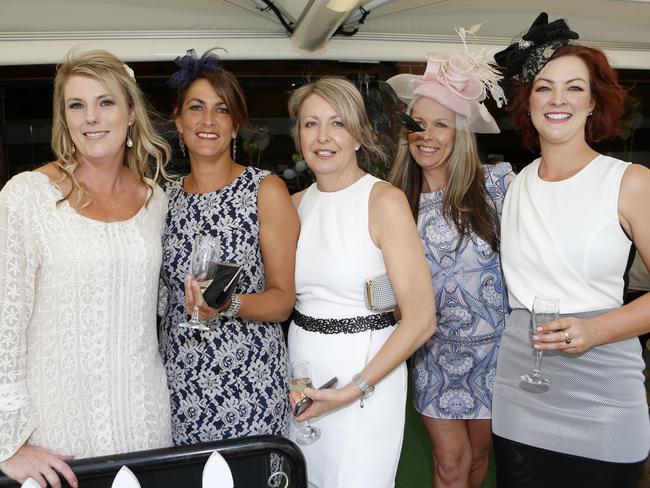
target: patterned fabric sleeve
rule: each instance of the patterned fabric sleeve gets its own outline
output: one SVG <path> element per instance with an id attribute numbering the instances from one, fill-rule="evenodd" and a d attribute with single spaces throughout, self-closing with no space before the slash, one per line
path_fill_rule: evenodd
<path id="1" fill-rule="evenodd" d="M 486 186 L 495 203 L 498 214 L 500 215 L 502 211 L 505 195 L 510 184 L 515 176 L 510 163 L 504 162 L 493 165 L 485 165 L 486 171 Z"/>
<path id="2" fill-rule="evenodd" d="M 18 177 L 7 183 L 0 193 L 0 462 L 10 458 L 28 439 L 35 427 L 29 408 L 26 380 L 26 331 L 33 308 L 36 276 L 38 266 L 36 249 L 31 228 L 28 209 L 33 202 L 27 182 Z"/>

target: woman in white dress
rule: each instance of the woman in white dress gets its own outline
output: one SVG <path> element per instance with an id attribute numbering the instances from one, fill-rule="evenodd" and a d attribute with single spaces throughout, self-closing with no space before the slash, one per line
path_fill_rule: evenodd
<path id="1" fill-rule="evenodd" d="M 169 399 L 162 362 L 158 354 L 155 319 L 161 252 L 161 238 L 167 201 L 148 164 L 153 161 L 158 174 L 170 155 L 167 143 L 155 134 L 141 93 L 129 68 L 107 51 L 94 51 L 66 60 L 56 71 L 52 144 L 57 160 L 34 171 L 22 173 L 12 178 L 0 192 L 0 363 L 0 470 L 21 483 L 29 476 L 41 485 L 60 486 L 60 475 L 75 488 L 78 482 L 66 461 L 72 459 L 171 446 Z"/>
<path id="2" fill-rule="evenodd" d="M 400 453 L 404 426 L 407 375 L 404 361 L 435 332 L 435 317 L 432 284 L 413 218 L 404 194 L 391 185 L 364 172 L 358 163 L 384 157 L 374 138 L 361 96 L 353 84 L 343 79 L 325 78 L 294 91 L 289 102 L 289 113 L 296 121 L 294 137 L 307 163 L 316 176 L 316 183 L 293 197 L 301 220 L 301 229 L 296 258 L 296 309 L 289 333 L 289 353 L 291 361 L 306 360 L 310 362 L 313 382 L 317 386 L 336 376 L 340 387 L 326 390 L 305 389 L 305 395 L 315 401 L 296 421 L 310 420 L 322 430 L 322 437 L 311 445 L 303 446 L 310 485 L 322 488 L 381 488 L 393 486 Z M 391 313 L 375 314 L 365 306 L 364 281 L 388 272 L 402 316 L 398 327 Z M 292 438 L 300 426 L 292 424 Z"/>

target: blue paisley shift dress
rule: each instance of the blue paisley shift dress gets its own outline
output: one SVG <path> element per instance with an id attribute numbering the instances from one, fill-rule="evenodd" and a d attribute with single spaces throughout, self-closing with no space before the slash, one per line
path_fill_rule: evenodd
<path id="1" fill-rule="evenodd" d="M 161 326 L 161 353 L 166 370 L 171 399 L 173 443 L 179 445 L 265 434 L 287 435 L 289 417 L 288 392 L 288 358 L 281 325 L 275 323 L 255 322 L 240 318 L 214 318 L 212 331 L 200 331 L 178 327 L 178 323 L 186 320 L 183 277 L 188 272 L 192 243 L 196 235 L 214 235 L 221 239 L 221 261 L 237 263 L 244 266 L 236 293 L 259 293 L 265 289 L 264 270 L 259 240 L 260 229 L 257 206 L 259 185 L 270 172 L 250 167 L 223 189 L 203 194 L 184 192 L 182 179 L 166 186 L 169 204 L 163 241 L 162 279 L 168 290 L 169 296 Z"/>
<path id="2" fill-rule="evenodd" d="M 501 271 L 500 256 L 481 238 L 473 234 L 466 235 L 457 250 L 459 234 L 453 222 L 443 215 L 444 189 L 421 194 L 418 219 L 418 229 L 430 270 L 436 295 L 437 331 L 416 353 L 414 359 L 414 401 L 416 410 L 427 417 L 446 419 L 491 419 L 492 390 L 496 372 L 496 363 L 499 341 L 505 326 L 505 316 L 507 309 L 507 296 Z M 485 173 L 488 204 L 500 214 L 507 187 L 514 176 L 508 162 L 492 166 L 485 165 Z"/>

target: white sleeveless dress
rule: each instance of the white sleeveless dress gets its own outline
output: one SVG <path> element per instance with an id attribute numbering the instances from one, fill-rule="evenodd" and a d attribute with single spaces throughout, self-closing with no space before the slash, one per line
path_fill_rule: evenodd
<path id="1" fill-rule="evenodd" d="M 305 193 L 298 209 L 301 225 L 296 261 L 296 309 L 304 315 L 317 318 L 346 318 L 370 315 L 363 298 L 363 287 L 365 279 L 386 273 L 381 251 L 372 242 L 368 229 L 368 199 L 373 186 L 380 180 L 370 175 L 366 175 L 354 184 L 338 192 L 320 192 L 314 183 Z M 359 401 L 313 420 L 311 424 L 322 429 L 322 436 L 316 443 L 301 447 L 306 459 L 310 486 L 322 488 L 384 488 L 393 486 L 402 443 L 407 383 L 406 366 L 402 364 L 376 385 L 375 394 L 366 400 L 362 409 Z M 292 323 L 289 332 L 289 353 L 291 361 L 306 360 L 310 363 L 314 385 L 319 386 L 336 375 L 339 387 L 349 383 L 354 374 L 360 372 L 386 341 L 394 330 L 394 326 L 372 331 L 329 334 L 307 331 Z M 295 432 L 301 426 L 292 421 L 291 438 L 295 440 Z"/>

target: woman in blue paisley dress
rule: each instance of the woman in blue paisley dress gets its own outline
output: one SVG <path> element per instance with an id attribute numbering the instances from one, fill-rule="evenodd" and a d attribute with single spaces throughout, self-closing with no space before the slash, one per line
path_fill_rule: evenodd
<path id="1" fill-rule="evenodd" d="M 402 74 L 388 80 L 400 98 L 408 104 L 407 114 L 411 117 L 410 129 L 420 129 L 402 135 L 390 181 L 405 191 L 416 219 L 435 288 L 438 329 L 428 342 L 417 351 L 414 357 L 414 401 L 430 436 L 435 462 L 434 487 L 480 487 L 486 477 L 491 439 L 491 399 L 499 341 L 504 325 L 507 305 L 498 252 L 498 222 L 506 189 L 513 176 L 509 163 L 487 166 L 480 163 L 474 133 L 499 133 L 499 128 L 482 103 L 487 94 L 486 87 L 494 86 L 483 76 L 487 73 L 496 78 L 486 61 L 481 63 L 482 71 L 455 71 L 447 57 L 430 58 L 424 76 Z M 498 89 L 491 92 L 498 100 L 501 94 Z"/>
<path id="2" fill-rule="evenodd" d="M 167 374 L 171 398 L 173 441 L 178 445 L 264 434 L 287 435 L 289 417 L 287 352 L 280 322 L 289 317 L 295 300 L 294 265 L 299 222 L 286 188 L 280 179 L 266 171 L 238 164 L 234 161 L 236 132 L 247 121 L 247 109 L 241 88 L 234 77 L 220 67 L 216 56 L 208 51 L 198 60 L 193 50 L 175 61 L 182 69 L 170 78 L 170 86 L 177 89 L 178 96 L 173 115 L 180 138 L 181 151 L 188 151 L 191 169 L 189 175 L 167 185 L 169 208 L 163 240 L 162 280 L 169 294 L 161 324 L 161 351 Z M 212 235 L 221 238 L 220 261 L 238 263 L 243 269 L 235 296 L 220 310 L 211 309 L 204 301 L 198 283 L 187 276 L 193 239 L 198 235 Z M 202 331 L 179 327 L 197 305 L 201 319 L 207 319 L 210 330 Z"/>

